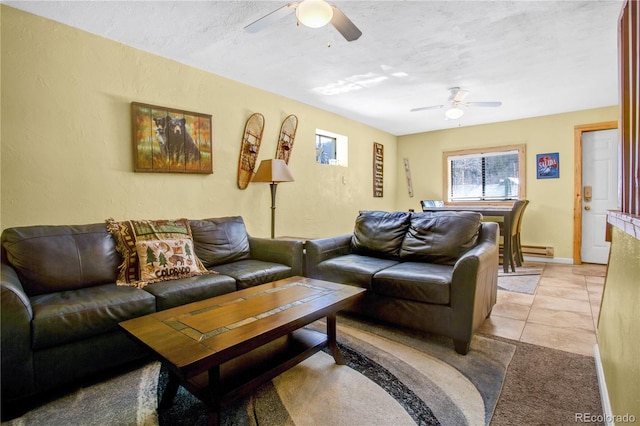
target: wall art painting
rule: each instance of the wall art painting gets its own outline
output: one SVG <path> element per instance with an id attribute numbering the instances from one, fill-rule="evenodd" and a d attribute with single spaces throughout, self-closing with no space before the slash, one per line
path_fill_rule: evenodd
<path id="1" fill-rule="evenodd" d="M 134 157 L 134 171 L 139 172 L 162 172 L 213 174 L 212 116 L 206 114 L 191 112 L 164 107 L 132 102 L 132 122 Z"/>
<path id="2" fill-rule="evenodd" d="M 559 153 L 555 153 L 537 154 L 536 159 L 537 179 L 548 179 L 559 178 Z"/>

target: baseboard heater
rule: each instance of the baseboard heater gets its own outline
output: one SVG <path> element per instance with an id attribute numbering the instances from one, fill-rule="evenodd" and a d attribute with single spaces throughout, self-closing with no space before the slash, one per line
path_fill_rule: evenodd
<path id="1" fill-rule="evenodd" d="M 522 248 L 523 256 L 531 256 L 549 258 L 554 258 L 554 247 L 535 246 L 527 245 L 523 245 Z M 499 245 L 501 250 L 503 248 L 502 244 Z"/>

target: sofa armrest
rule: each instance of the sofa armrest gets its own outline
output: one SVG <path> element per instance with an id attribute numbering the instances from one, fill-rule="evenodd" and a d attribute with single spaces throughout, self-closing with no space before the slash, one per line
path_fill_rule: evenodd
<path id="1" fill-rule="evenodd" d="M 340 236 L 321 239 L 310 240 L 306 242 L 306 260 L 307 276 L 313 278 L 319 278 L 316 272 L 317 265 L 326 260 L 351 253 L 351 243 L 352 235 L 350 234 Z"/>
<path id="2" fill-rule="evenodd" d="M 478 244 L 460 257 L 454 266 L 451 289 L 451 307 L 455 312 L 454 319 L 455 339 L 466 341 L 470 341 L 472 334 L 483 322 L 490 313 L 497 298 L 498 252 L 499 227 L 497 223 L 487 222 L 482 223 Z"/>
<path id="3" fill-rule="evenodd" d="M 0 312 L 1 329 L 0 334 L 2 380 L 2 397 L 3 401 L 14 399 L 33 393 L 35 389 L 31 343 L 31 321 L 33 317 L 33 312 L 29 298 L 26 294 L 15 270 L 9 264 L 1 263 L 0 296 L 1 305 Z"/>
<path id="4" fill-rule="evenodd" d="M 292 268 L 292 275 L 303 275 L 303 241 L 282 240 L 253 237 L 249 236 L 250 255 L 252 259 L 283 264 Z"/>

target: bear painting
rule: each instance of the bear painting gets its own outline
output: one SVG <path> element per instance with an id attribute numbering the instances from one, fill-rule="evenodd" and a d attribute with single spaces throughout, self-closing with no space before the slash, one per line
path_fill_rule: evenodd
<path id="1" fill-rule="evenodd" d="M 132 103 L 133 111 L 133 118 L 135 171 L 203 173 L 212 173 L 212 163 L 211 116 L 195 113 L 173 110 L 136 103 Z"/>

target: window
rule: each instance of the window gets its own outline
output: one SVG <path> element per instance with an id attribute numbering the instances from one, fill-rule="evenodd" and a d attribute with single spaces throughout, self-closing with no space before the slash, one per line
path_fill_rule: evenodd
<path id="1" fill-rule="evenodd" d="M 322 130 L 316 128 L 315 153 L 317 162 L 321 164 L 347 166 L 348 148 L 348 138 L 345 136 Z"/>
<path id="2" fill-rule="evenodd" d="M 497 202 L 524 198 L 525 180 L 524 182 L 525 148 L 524 144 L 483 149 L 444 152 L 445 189 L 446 201 L 451 202 L 492 201 Z"/>

